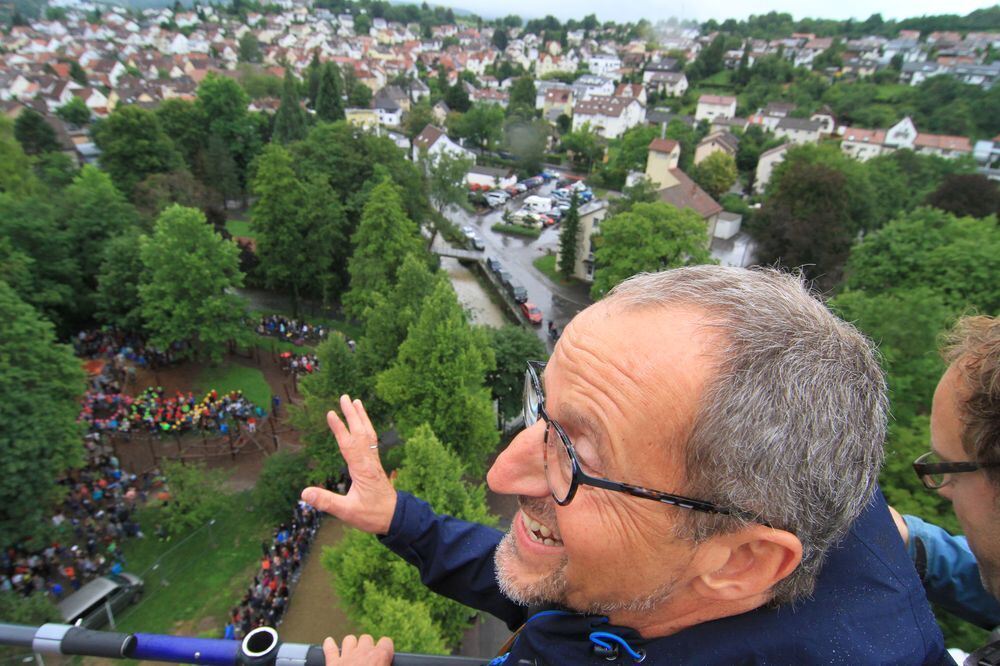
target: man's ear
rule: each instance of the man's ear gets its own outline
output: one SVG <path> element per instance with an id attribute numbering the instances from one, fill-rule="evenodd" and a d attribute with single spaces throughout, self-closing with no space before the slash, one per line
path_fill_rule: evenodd
<path id="1" fill-rule="evenodd" d="M 791 574 L 802 560 L 802 544 L 796 536 L 789 532 L 760 525 L 753 525 L 739 531 L 715 537 L 701 545 L 702 572 L 691 583 L 703 597 L 723 601 L 737 601 L 767 594 L 773 586 Z"/>

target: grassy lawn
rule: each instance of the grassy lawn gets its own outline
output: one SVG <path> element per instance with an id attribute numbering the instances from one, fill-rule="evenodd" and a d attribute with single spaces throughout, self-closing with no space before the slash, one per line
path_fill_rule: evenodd
<path id="1" fill-rule="evenodd" d="M 492 230 L 501 233 L 532 238 L 538 238 L 541 234 L 541 230 L 519 225 L 510 225 L 499 223 L 492 225 Z"/>
<path id="2" fill-rule="evenodd" d="M 727 88 L 731 86 L 732 71 L 728 70 L 723 70 L 699 82 L 702 87 L 723 87 Z"/>
<path id="3" fill-rule="evenodd" d="M 244 237 L 254 239 L 256 238 L 256 234 L 251 231 L 250 222 L 245 220 L 239 220 L 231 219 L 226 221 L 226 229 L 235 237 Z"/>
<path id="4" fill-rule="evenodd" d="M 221 394 L 232 390 L 241 390 L 248 399 L 265 410 L 269 409 L 271 398 L 271 390 L 261 371 L 257 369 L 234 364 L 203 367 L 197 379 L 195 386 L 197 391 L 205 392 L 215 389 Z"/>
<path id="5" fill-rule="evenodd" d="M 245 492 L 232 495 L 227 509 L 219 513 L 213 526 L 203 528 L 186 541 L 187 533 L 162 543 L 154 536 L 159 508 L 146 508 L 138 514 L 146 538 L 127 540 L 123 547 L 128 570 L 143 577 L 146 582 L 143 600 L 119 618 L 118 632 L 172 633 L 178 631 L 220 638 L 228 610 L 237 603 L 254 575 L 260 554 L 260 542 L 268 536 L 271 526 L 254 512 L 246 511 L 251 497 Z"/>
<path id="6" fill-rule="evenodd" d="M 559 273 L 557 269 L 555 255 L 547 255 L 538 258 L 533 261 L 533 265 L 547 277 L 555 283 L 563 285 L 569 285 L 574 283 L 575 279 L 572 278 L 568 280 L 564 279 Z"/>

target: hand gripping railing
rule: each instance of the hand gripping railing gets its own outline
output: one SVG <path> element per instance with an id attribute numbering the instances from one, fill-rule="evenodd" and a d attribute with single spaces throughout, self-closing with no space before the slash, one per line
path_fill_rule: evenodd
<path id="1" fill-rule="evenodd" d="M 90 656 L 117 659 L 131 659 L 217 666 L 326 666 L 321 646 L 281 642 L 274 628 L 262 627 L 251 630 L 242 641 L 138 633 L 134 634 L 98 631 L 62 624 L 46 624 L 39 627 L 0 623 L 0 644 L 28 649 L 40 654 Z M 448 656 L 396 653 L 393 658 L 392 666 L 482 666 L 488 659 Z"/>

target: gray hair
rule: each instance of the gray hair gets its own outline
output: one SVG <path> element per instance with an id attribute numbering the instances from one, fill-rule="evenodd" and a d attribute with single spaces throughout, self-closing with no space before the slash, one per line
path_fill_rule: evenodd
<path id="1" fill-rule="evenodd" d="M 688 494 L 741 510 L 797 535 L 804 549 L 800 567 L 773 588 L 772 604 L 788 603 L 810 595 L 827 551 L 844 535 L 872 497 L 883 458 L 888 409 L 885 379 L 872 343 L 854 327 L 836 317 L 809 292 L 801 277 L 769 269 L 742 269 L 713 266 L 699 266 L 637 275 L 616 286 L 606 299 L 626 308 L 692 306 L 704 311 L 721 340 L 715 356 L 718 371 L 706 388 L 685 450 Z M 747 519 L 686 510 L 678 535 L 698 541 L 745 526 Z"/>

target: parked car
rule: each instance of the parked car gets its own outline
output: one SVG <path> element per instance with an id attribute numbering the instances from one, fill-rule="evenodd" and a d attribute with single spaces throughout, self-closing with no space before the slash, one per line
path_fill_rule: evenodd
<path id="1" fill-rule="evenodd" d="M 496 273 L 501 270 L 502 270 L 502 266 L 499 260 L 493 257 L 486 257 L 486 266 L 491 272 Z"/>
<path id="2" fill-rule="evenodd" d="M 563 216 L 564 213 L 562 209 L 558 207 L 554 207 L 546 214 L 556 222 L 559 222 Z"/>
<path id="3" fill-rule="evenodd" d="M 513 278 L 512 274 L 505 270 L 501 269 L 497 274 L 502 286 L 509 291 L 513 286 Z"/>
<path id="4" fill-rule="evenodd" d="M 522 303 L 527 301 L 527 293 L 525 288 L 521 286 L 512 284 L 510 289 L 510 293 L 516 303 Z"/>
<path id="5" fill-rule="evenodd" d="M 469 239 L 469 243 L 474 250 L 481 251 L 485 249 L 485 245 L 483 240 L 477 235 L 473 234 Z"/>
<path id="6" fill-rule="evenodd" d="M 461 226 L 461 231 L 466 238 L 470 240 L 477 235 L 473 227 L 469 226 Z"/>
<path id="7" fill-rule="evenodd" d="M 522 182 L 519 182 L 512 186 L 517 190 L 518 194 L 526 192 L 528 188 L 529 187 Z"/>
<path id="8" fill-rule="evenodd" d="M 510 185 L 503 189 L 509 196 L 516 196 L 520 192 L 516 185 Z"/>
<path id="9" fill-rule="evenodd" d="M 542 323 L 543 315 L 541 310 L 535 305 L 529 301 L 525 301 L 520 304 L 521 311 L 528 320 L 533 324 L 539 325 Z"/>
<path id="10" fill-rule="evenodd" d="M 546 169 L 541 175 L 543 179 L 547 182 L 558 178 L 558 174 L 552 170 Z"/>
<path id="11" fill-rule="evenodd" d="M 119 575 L 113 574 L 100 577 L 84 585 L 80 589 L 66 597 L 56 605 L 64 623 L 91 629 L 99 629 L 109 623 L 108 613 L 110 608 L 111 615 L 117 614 L 137 601 L 142 595 L 144 584 L 142 579 L 130 573 L 123 573 Z"/>
<path id="12" fill-rule="evenodd" d="M 541 186 L 544 182 L 544 179 L 540 176 L 536 176 L 525 179 L 523 182 L 528 189 L 533 188 Z"/>
<path id="13" fill-rule="evenodd" d="M 552 226 L 556 221 L 551 215 L 545 214 L 539 214 L 539 218 L 542 224 L 545 228 Z"/>

